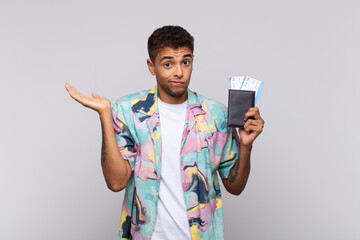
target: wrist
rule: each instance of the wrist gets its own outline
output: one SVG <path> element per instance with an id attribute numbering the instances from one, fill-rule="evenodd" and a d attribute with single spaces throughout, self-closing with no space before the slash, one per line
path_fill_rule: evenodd
<path id="1" fill-rule="evenodd" d="M 240 144 L 240 154 L 245 154 L 249 155 L 251 153 L 252 149 L 252 144 L 248 145 Z"/>
<path id="2" fill-rule="evenodd" d="M 110 117 L 111 119 L 112 117 L 112 112 L 110 107 L 105 107 L 107 108 L 104 108 L 98 111 L 99 116 L 101 119 Z"/>

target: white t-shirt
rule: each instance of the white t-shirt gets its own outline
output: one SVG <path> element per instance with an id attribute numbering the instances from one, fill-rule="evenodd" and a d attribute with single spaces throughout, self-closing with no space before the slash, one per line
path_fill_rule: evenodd
<path id="1" fill-rule="evenodd" d="M 183 132 L 185 121 L 187 105 L 187 101 L 181 104 L 169 104 L 162 102 L 158 97 L 158 103 L 160 118 L 160 124 L 162 141 L 161 174 L 159 196 L 157 206 L 157 215 L 154 229 L 151 240 L 187 239 L 191 240 L 190 228 L 187 216 L 182 186 L 180 160 L 181 140 Z"/>

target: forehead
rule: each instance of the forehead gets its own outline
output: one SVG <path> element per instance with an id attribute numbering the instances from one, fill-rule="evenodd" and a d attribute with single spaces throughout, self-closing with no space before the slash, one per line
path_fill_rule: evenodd
<path id="1" fill-rule="evenodd" d="M 165 47 L 162 49 L 157 53 L 156 60 L 160 60 L 164 57 L 170 57 L 175 59 L 178 58 L 182 58 L 187 55 L 193 55 L 191 50 L 187 47 L 172 48 L 170 47 Z"/>

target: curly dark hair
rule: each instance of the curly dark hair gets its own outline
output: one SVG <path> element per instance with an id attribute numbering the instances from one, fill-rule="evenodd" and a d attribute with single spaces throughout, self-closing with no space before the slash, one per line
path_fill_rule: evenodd
<path id="1" fill-rule="evenodd" d="M 152 34 L 148 39 L 148 51 L 150 59 L 155 64 L 155 59 L 159 51 L 166 47 L 176 48 L 175 49 L 182 47 L 188 47 L 193 53 L 194 47 L 194 39 L 183 27 L 177 26 L 167 25 L 169 26 L 164 26 L 155 30 Z"/>

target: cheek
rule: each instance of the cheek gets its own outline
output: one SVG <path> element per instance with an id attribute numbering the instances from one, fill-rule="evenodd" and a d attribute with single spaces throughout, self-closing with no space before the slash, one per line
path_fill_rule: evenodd
<path id="1" fill-rule="evenodd" d="M 167 80 L 171 78 L 172 74 L 171 70 L 167 70 L 169 71 L 163 71 L 161 74 L 161 79 L 163 80 Z"/>
<path id="2" fill-rule="evenodd" d="M 188 72 L 186 73 L 191 73 L 193 68 L 193 66 L 191 65 L 189 66 L 184 68 L 184 71 Z"/>
<path id="3" fill-rule="evenodd" d="M 164 82 L 169 79 L 172 77 L 170 76 L 172 76 L 170 71 L 157 71 L 156 73 L 156 77 L 158 81 L 163 82 Z"/>
<path id="4" fill-rule="evenodd" d="M 192 68 L 189 68 L 185 69 L 184 73 L 190 78 L 192 72 Z"/>

